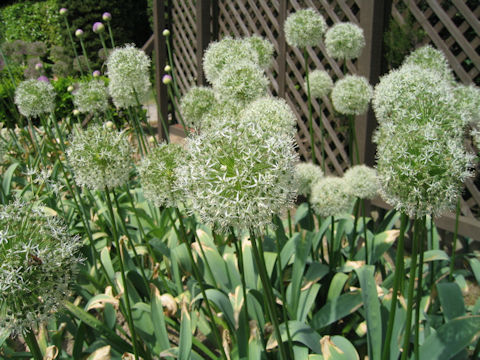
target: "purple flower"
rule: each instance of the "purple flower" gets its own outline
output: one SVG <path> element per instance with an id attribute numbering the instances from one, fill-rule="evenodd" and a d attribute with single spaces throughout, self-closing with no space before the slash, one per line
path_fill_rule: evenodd
<path id="1" fill-rule="evenodd" d="M 104 21 L 108 21 L 107 22 L 111 20 L 112 16 L 109 12 L 105 12 L 106 13 L 103 13 L 102 18 Z"/>
<path id="2" fill-rule="evenodd" d="M 43 68 L 43 64 L 41 63 L 36 63 L 35 66 L 35 68 L 37 71 Z"/>
<path id="3" fill-rule="evenodd" d="M 105 28 L 102 22 L 95 22 L 93 25 L 93 31 L 94 33 L 98 33 L 103 32 Z"/>
<path id="4" fill-rule="evenodd" d="M 62 15 L 66 15 L 68 11 L 66 8 L 62 8 L 59 10 L 59 14 Z"/>
<path id="5" fill-rule="evenodd" d="M 172 79 L 172 77 L 170 75 L 166 74 L 162 77 L 162 80 L 163 84 L 167 85 L 171 83 Z"/>
<path id="6" fill-rule="evenodd" d="M 99 70 L 95 70 L 95 72 L 94 70 L 92 74 L 93 76 L 94 77 L 98 77 L 102 74 L 101 73 Z"/>
<path id="7" fill-rule="evenodd" d="M 39 77 L 38 76 L 37 81 L 47 82 L 48 83 L 50 82 L 48 78 L 45 76 L 43 75 Z"/>
<path id="8" fill-rule="evenodd" d="M 79 38 L 83 37 L 84 33 L 82 29 L 77 29 L 75 32 L 75 36 Z"/>

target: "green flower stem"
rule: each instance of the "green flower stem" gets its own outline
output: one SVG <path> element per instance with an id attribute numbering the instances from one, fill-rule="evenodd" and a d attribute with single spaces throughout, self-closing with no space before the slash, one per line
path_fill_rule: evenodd
<path id="1" fill-rule="evenodd" d="M 99 34 L 100 40 L 103 48 L 105 52 L 105 55 L 108 59 L 108 49 L 106 45 L 104 37 L 102 32 L 97 33 Z"/>
<path id="2" fill-rule="evenodd" d="M 139 146 L 140 152 L 141 157 L 144 157 L 147 153 L 147 149 L 144 137 L 145 137 L 141 124 L 139 124 L 138 119 L 134 114 L 134 112 L 131 107 L 128 107 L 127 111 L 132 122 L 135 130 L 135 132 Z"/>
<path id="3" fill-rule="evenodd" d="M 389 359 L 390 347 L 394 324 L 395 316 L 397 305 L 398 292 L 400 287 L 401 279 L 403 277 L 404 261 L 404 241 L 408 218 L 406 214 L 402 212 L 401 217 L 400 233 L 397 246 L 397 250 L 395 264 L 395 273 L 394 284 L 392 292 L 392 297 L 389 314 L 388 325 L 384 346 L 382 354 L 382 360 L 386 360 Z"/>
<path id="4" fill-rule="evenodd" d="M 184 130 L 185 135 L 188 136 L 188 131 L 185 123 L 182 116 L 180 109 L 179 109 L 175 98 L 170 86 L 168 86 L 168 93 L 172 103 L 175 110 L 175 114 L 178 114 L 178 117 L 182 126 Z"/>
<path id="5" fill-rule="evenodd" d="M 353 115 L 348 115 L 350 136 L 349 137 L 350 160 L 352 165 L 356 164 L 360 164 L 358 145 L 356 134 L 355 123 L 355 116 Z"/>
<path id="6" fill-rule="evenodd" d="M 108 30 L 111 43 L 112 48 L 115 48 L 115 45 L 112 29 L 110 25 L 110 22 L 106 22 Z"/>
<path id="7" fill-rule="evenodd" d="M 82 38 L 80 36 L 80 42 L 83 54 L 85 57 L 85 59 L 89 73 L 92 74 L 92 70 L 90 66 L 90 64 L 88 58 L 87 52 Z M 81 69 L 81 65 L 79 61 L 79 66 Z"/>
<path id="8" fill-rule="evenodd" d="M 110 191 L 108 187 L 109 186 L 105 186 L 105 192 L 108 208 L 112 223 L 112 227 L 111 229 L 112 233 L 118 253 L 122 280 L 124 289 L 124 298 L 126 310 L 127 320 L 129 326 L 135 359 L 135 360 L 139 360 L 137 345 L 137 338 L 135 329 L 130 305 L 130 301 L 128 293 L 128 285 L 126 280 L 126 276 L 124 266 L 122 254 L 116 228 L 115 219 L 113 208 L 110 197 Z"/>
<path id="9" fill-rule="evenodd" d="M 167 37 L 166 40 L 168 60 L 172 70 L 171 69 L 171 74 L 173 82 L 174 92 L 175 90 L 175 96 L 178 98 L 182 97 L 181 96 L 176 78 L 175 72 L 174 69 L 173 54 L 170 43 L 170 37 Z"/>
<path id="10" fill-rule="evenodd" d="M 418 245 L 419 239 L 420 224 L 421 220 L 419 219 L 415 219 L 415 224 L 413 240 L 413 245 L 411 259 L 409 278 L 408 294 L 407 303 L 407 313 L 406 317 L 404 339 L 403 350 L 401 360 L 405 360 L 407 359 L 410 346 L 410 341 L 412 317 L 413 309 L 413 299 L 415 284 L 415 278 L 417 266 Z"/>
<path id="11" fill-rule="evenodd" d="M 195 231 L 193 231 L 195 241 L 198 243 L 206 268 L 207 271 L 209 275 L 213 280 L 215 283 L 215 287 L 219 287 L 214 276 L 211 268 L 205 253 L 204 250 L 203 246 Z"/>
<path id="12" fill-rule="evenodd" d="M 349 256 L 350 260 L 352 260 L 354 256 L 355 248 L 355 244 L 357 232 L 357 228 L 359 212 L 360 200 L 358 197 L 355 202 L 354 209 L 354 214 L 355 216 L 354 221 L 352 234 L 350 240 L 350 247 Z"/>
<path id="13" fill-rule="evenodd" d="M 329 261 L 330 269 L 332 270 L 336 267 L 337 259 L 337 249 L 335 235 L 335 220 L 334 216 L 331 216 L 331 244 L 330 248 L 331 256 L 331 258 L 329 254 Z"/>
<path id="14" fill-rule="evenodd" d="M 291 238 L 293 234 L 292 226 L 291 215 L 290 209 L 287 210 L 288 221 L 288 225 L 289 237 Z"/>
<path id="15" fill-rule="evenodd" d="M 306 76 L 307 94 L 308 110 L 309 108 L 308 118 L 309 132 L 310 136 L 311 150 L 312 163 L 315 164 L 317 163 L 316 159 L 315 148 L 315 143 L 313 127 L 313 113 L 311 97 L 310 88 L 309 74 L 308 55 L 307 49 L 305 47 L 304 52 L 304 60 Z M 324 163 L 321 168 L 324 169 Z M 324 162 L 324 159 L 321 161 Z M 322 136 L 323 139 L 323 133 Z"/>
<path id="16" fill-rule="evenodd" d="M 449 277 L 449 281 L 453 281 L 453 275 L 455 263 L 455 256 L 457 243 L 458 235 L 459 220 L 460 214 L 460 210 L 461 198 L 459 197 L 457 201 L 456 208 L 455 224 L 453 242 L 452 249 L 452 253 L 450 262 Z"/>
<path id="17" fill-rule="evenodd" d="M 139 268 L 143 278 L 147 292 L 150 296 L 149 292 L 150 290 L 149 284 L 149 281 L 144 271 L 141 260 L 136 250 L 135 245 L 131 237 L 126 224 L 125 220 L 123 216 L 118 216 L 120 217 L 124 232 L 127 237 L 129 244 L 133 251 L 136 262 L 137 267 Z M 113 196 L 115 201 L 115 205 L 117 209 L 117 213 L 121 214 L 120 213 L 120 206 L 119 204 L 117 195 L 114 189 L 112 189 Z"/>
<path id="18" fill-rule="evenodd" d="M 69 23 L 66 16 L 64 16 L 65 23 L 67 28 L 67 32 L 70 40 L 75 57 L 79 66 L 81 76 L 83 77 L 83 71 L 80 62 L 79 58 L 74 41 L 71 33 Z"/>
<path id="19" fill-rule="evenodd" d="M 184 242 L 192 265 L 193 272 L 201 291 L 206 307 L 207 313 L 211 320 L 210 325 L 218 346 L 221 352 L 223 359 L 227 359 L 222 343 L 221 337 L 218 329 L 215 323 L 215 318 L 212 311 L 199 271 L 196 263 L 194 259 L 190 243 L 187 238 L 186 228 L 185 227 L 182 216 L 178 208 L 175 208 L 176 215 L 180 223 L 181 234 L 178 234 L 178 230 L 176 226 L 175 222 L 169 209 L 166 209 L 167 213 L 174 228 L 177 233 L 177 237 Z"/>
<path id="20" fill-rule="evenodd" d="M 27 329 L 23 334 L 24 339 L 29 348 L 31 353 L 33 356 L 34 360 L 43 360 L 43 356 L 41 352 L 40 348 L 34 333 L 32 329 Z"/>
<path id="21" fill-rule="evenodd" d="M 161 111 L 158 111 L 160 104 L 159 104 L 157 96 L 154 96 L 157 112 L 158 117 L 159 115 L 159 121 L 160 121 L 164 131 L 164 134 L 166 142 L 169 143 L 170 141 L 169 131 L 168 126 L 168 119 L 165 119 L 162 114 Z"/>
<path id="22" fill-rule="evenodd" d="M 424 216 L 421 221 L 421 227 L 419 235 L 419 248 L 420 246 L 419 254 L 419 266 L 417 288 L 416 301 L 415 324 L 415 338 L 414 347 L 415 359 L 418 360 L 420 359 L 419 354 L 419 336 L 421 304 L 422 292 L 423 267 L 424 263 L 424 232 L 426 225 L 426 216 Z"/>
<path id="23" fill-rule="evenodd" d="M 369 263 L 369 250 L 367 233 L 366 224 L 365 204 L 364 199 L 360 199 L 360 202 L 362 210 L 362 214 L 363 230 L 365 246 L 365 261 L 368 266 Z M 372 243 L 372 251 L 374 251 L 374 247 L 373 246 L 374 244 Z M 373 255 L 371 253 L 370 260 Z"/>
<path id="24" fill-rule="evenodd" d="M 274 297 L 271 283 L 267 273 L 265 262 L 259 252 L 257 244 L 256 238 L 253 231 L 251 229 L 250 234 L 250 238 L 255 259 L 259 272 L 263 288 L 265 292 L 265 296 L 267 300 L 267 309 L 269 313 L 272 323 L 274 327 L 275 336 L 277 340 L 280 353 L 280 358 L 283 360 L 289 359 L 283 342 L 281 336 L 278 318 L 276 312 Z"/>

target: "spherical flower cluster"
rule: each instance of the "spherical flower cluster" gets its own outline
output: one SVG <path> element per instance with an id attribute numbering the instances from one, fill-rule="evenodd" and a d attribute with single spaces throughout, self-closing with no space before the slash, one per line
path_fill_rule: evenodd
<path id="1" fill-rule="evenodd" d="M 92 29 L 94 33 L 100 33 L 104 31 L 105 29 L 105 27 L 103 23 L 101 22 L 95 22 L 93 25 Z"/>
<path id="2" fill-rule="evenodd" d="M 166 85 L 167 85 L 171 83 L 173 79 L 171 75 L 167 74 L 163 75 L 162 79 L 162 83 Z"/>
<path id="3" fill-rule="evenodd" d="M 315 70 L 309 73 L 309 77 L 310 93 L 313 98 L 320 98 L 329 94 L 333 87 L 333 82 L 330 76 L 326 71 L 320 70 Z M 306 93 L 308 93 L 307 85 L 307 81 L 305 79 L 304 88 Z"/>
<path id="4" fill-rule="evenodd" d="M 241 39 L 234 39 L 230 37 L 225 37 L 220 41 L 211 43 L 206 50 L 203 59 L 203 67 L 206 79 L 212 84 L 217 81 L 226 66 L 239 62 L 248 61 L 257 64 L 258 62 L 258 53 L 252 47 L 250 43 Z"/>
<path id="5" fill-rule="evenodd" d="M 248 126 L 249 123 L 257 123 L 261 129 L 265 132 L 266 136 L 270 136 L 276 133 L 282 133 L 294 137 L 296 133 L 296 116 L 284 99 L 271 97 L 262 97 L 252 102 L 240 113 L 239 120 L 241 122 Z"/>
<path id="6" fill-rule="evenodd" d="M 82 113 L 88 113 L 105 112 L 108 107 L 108 96 L 107 89 L 103 81 L 99 80 L 94 80 L 84 83 L 80 83 L 77 90 L 73 95 L 73 102 L 76 108 Z"/>
<path id="7" fill-rule="evenodd" d="M 75 181 L 80 186 L 85 186 L 93 190 L 102 190 L 106 187 L 112 188 L 125 184 L 128 180 L 131 167 L 131 148 L 125 133 L 112 131 L 105 126 L 94 125 L 85 130 L 81 130 L 71 138 L 71 144 L 67 150 L 67 157 L 73 169 Z"/>
<path id="8" fill-rule="evenodd" d="M 162 143 L 153 149 L 141 162 L 138 168 L 145 197 L 150 200 L 158 207 L 163 206 L 172 207 L 176 206 L 177 202 L 181 200 L 181 192 L 176 188 L 177 176 L 175 169 L 183 164 L 186 156 L 185 150 L 179 145 L 174 143 Z"/>
<path id="9" fill-rule="evenodd" d="M 59 13 L 61 15 L 66 15 L 68 12 L 69 11 L 65 8 L 60 8 Z"/>
<path id="10" fill-rule="evenodd" d="M 38 326 L 50 320 L 68 297 L 77 272 L 77 267 L 83 260 L 77 252 L 82 243 L 79 239 L 70 235 L 67 227 L 56 217 L 47 216 L 40 208 L 17 201 L 9 205 L 0 205 L 0 329 L 17 334 Z"/>
<path id="11" fill-rule="evenodd" d="M 360 55 L 365 45 L 364 30 L 354 23 L 337 23 L 326 32 L 325 39 L 325 45 L 327 53 L 329 56 L 335 59 L 342 59 L 346 60 L 358 58 Z"/>
<path id="12" fill-rule="evenodd" d="M 217 224 L 219 231 L 227 232 L 232 226 L 244 229 L 261 227 L 271 222 L 271 217 L 293 202 L 295 197 L 294 166 L 298 156 L 295 151 L 293 138 L 278 133 L 266 138 L 262 129 L 254 123 L 247 126 L 227 127 L 218 131 L 198 135 L 186 140 L 189 153 L 189 161 L 178 170 L 179 188 L 183 190 L 189 209 L 200 216 L 201 220 L 209 224 Z"/>
<path id="13" fill-rule="evenodd" d="M 296 12 L 289 15 L 286 20 L 284 26 L 286 40 L 289 46 L 303 48 L 309 46 L 316 46 L 320 44 L 327 27 L 326 21 L 323 16 L 313 9 L 309 8 L 296 11 Z"/>
<path id="14" fill-rule="evenodd" d="M 202 126 L 202 120 L 205 114 L 209 113 L 215 105 L 216 101 L 214 93 L 212 89 L 207 87 L 199 87 L 193 86 L 182 98 L 180 104 L 180 109 L 186 125 L 199 130 Z"/>
<path id="15" fill-rule="evenodd" d="M 245 106 L 241 103 L 233 101 L 217 99 L 217 100 L 208 112 L 205 112 L 202 118 L 200 129 L 203 132 L 217 131 L 227 126 L 235 126 L 239 124 L 240 120 L 240 113 L 244 110 Z"/>
<path id="16" fill-rule="evenodd" d="M 352 204 L 352 196 L 348 190 L 348 186 L 343 178 L 335 177 L 324 177 L 314 184 L 311 191 L 310 201 L 313 209 L 317 214 L 323 217 L 336 216 L 348 212 Z"/>
<path id="17" fill-rule="evenodd" d="M 361 199 L 373 199 L 378 193 L 380 189 L 380 183 L 375 169 L 364 165 L 356 165 L 346 171 L 344 175 L 344 179 L 347 185 L 352 196 L 357 197 Z"/>
<path id="18" fill-rule="evenodd" d="M 333 106 L 337 112 L 346 115 L 360 115 L 366 112 L 368 108 L 368 106 L 373 94 L 373 90 L 367 79 L 363 77 L 355 75 L 347 75 L 342 79 L 337 81 L 334 86 L 331 95 Z"/>
<path id="19" fill-rule="evenodd" d="M 318 182 L 325 176 L 320 166 L 310 163 L 303 162 L 296 164 L 295 169 L 295 179 L 297 187 L 297 193 L 307 197 L 311 194 L 312 188 Z"/>
<path id="20" fill-rule="evenodd" d="M 439 73 L 439 75 L 449 82 L 454 83 L 455 79 L 452 71 L 445 56 L 441 51 L 436 49 L 429 45 L 426 45 L 413 51 L 410 55 L 405 58 L 403 65 L 416 65 L 422 68 L 431 70 Z"/>
<path id="21" fill-rule="evenodd" d="M 241 62 L 235 62 L 225 66 L 220 75 L 213 83 L 214 90 L 215 90 L 221 100 L 226 100 L 240 103 L 244 105 L 260 97 L 265 96 L 269 82 L 264 73 L 256 64 L 248 61 L 243 61 Z"/>
<path id="22" fill-rule="evenodd" d="M 126 45 L 125 47 L 115 49 L 109 56 L 107 60 L 107 65 L 109 81 L 108 89 L 115 105 L 120 108 L 126 108 L 131 106 L 135 106 L 140 102 L 144 101 L 148 94 L 150 87 L 149 73 L 150 63 L 150 59 L 143 51 L 136 48 L 132 45 Z"/>
<path id="23" fill-rule="evenodd" d="M 104 12 L 102 15 L 102 19 L 107 22 L 111 20 L 112 18 L 112 17 L 111 13 L 108 12 Z"/>
<path id="24" fill-rule="evenodd" d="M 460 109 L 465 117 L 464 123 L 474 126 L 480 126 L 480 89 L 474 85 L 464 86 L 466 85 L 458 85 L 454 90 L 454 94 L 458 109 Z"/>
<path id="25" fill-rule="evenodd" d="M 437 216 L 452 208 L 461 192 L 463 182 L 470 174 L 470 165 L 473 157 L 466 153 L 463 144 L 463 126 L 462 113 L 456 106 L 452 89 L 449 82 L 436 72 L 410 65 L 393 72 L 382 78 L 375 91 L 376 110 L 380 125 L 375 134 L 374 140 L 377 144 L 377 170 L 381 186 L 381 195 L 392 206 L 412 217 L 427 215 Z"/>
<path id="26" fill-rule="evenodd" d="M 55 91 L 52 85 L 48 82 L 31 79 L 20 82 L 15 92 L 15 98 L 14 100 L 21 114 L 27 117 L 35 117 L 47 113 L 51 113 L 55 107 Z"/>
<path id="27" fill-rule="evenodd" d="M 273 56 L 274 48 L 273 44 L 269 41 L 257 35 L 253 35 L 244 39 L 244 41 L 248 42 L 253 49 L 257 53 L 258 59 L 258 65 L 263 69 L 267 69 L 271 66 Z"/>
<path id="28" fill-rule="evenodd" d="M 92 76 L 95 78 L 97 78 L 101 76 L 101 72 L 98 70 L 96 70 L 92 72 Z"/>
<path id="29" fill-rule="evenodd" d="M 75 32 L 75 36 L 79 38 L 82 38 L 84 34 L 83 30 L 81 29 L 77 29 Z"/>

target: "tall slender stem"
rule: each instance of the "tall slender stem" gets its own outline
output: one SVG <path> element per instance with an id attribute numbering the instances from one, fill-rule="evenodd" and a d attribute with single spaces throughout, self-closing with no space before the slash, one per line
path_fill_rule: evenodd
<path id="1" fill-rule="evenodd" d="M 408 296 L 407 303 L 407 312 L 405 324 L 405 328 L 403 350 L 401 360 L 405 360 L 407 359 L 410 346 L 410 342 L 411 328 L 413 308 L 413 299 L 415 284 L 415 278 L 417 266 L 417 262 L 419 235 L 420 220 L 415 218 L 415 224 L 413 240 L 413 244 L 409 276 Z"/>
<path id="2" fill-rule="evenodd" d="M 456 208 L 455 226 L 454 231 L 454 235 L 452 248 L 452 252 L 450 264 L 449 275 L 449 280 L 453 282 L 453 275 L 455 263 L 455 256 L 457 243 L 458 235 L 459 218 L 460 214 L 460 196 L 457 201 Z"/>
<path id="3" fill-rule="evenodd" d="M 387 360 L 389 357 L 391 340 L 393 332 L 395 317 L 397 306 L 398 292 L 400 285 L 400 278 L 403 277 L 404 257 L 404 242 L 405 234 L 408 218 L 406 214 L 402 212 L 401 217 L 400 233 L 398 241 L 396 257 L 395 264 L 395 272 L 394 285 L 392 293 L 392 298 L 391 302 L 388 322 L 388 326 L 383 350 L 382 355 L 382 360 Z"/>
<path id="4" fill-rule="evenodd" d="M 309 109 L 308 118 L 309 132 L 310 136 L 311 150 L 312 163 L 315 164 L 317 163 L 315 151 L 315 143 L 313 127 L 313 113 L 311 97 L 310 86 L 309 76 L 308 53 L 306 47 L 304 50 L 304 62 L 306 77 L 307 93 L 308 111 Z"/>
<path id="5" fill-rule="evenodd" d="M 420 359 L 419 354 L 419 341 L 420 317 L 422 292 L 423 267 L 424 259 L 424 232 L 426 225 L 426 216 L 424 216 L 421 222 L 421 226 L 419 237 L 419 266 L 417 288 L 416 301 L 415 324 L 415 338 L 414 347 L 415 359 L 418 360 Z"/>
<path id="6" fill-rule="evenodd" d="M 92 74 L 92 70 L 90 66 L 90 64 L 88 58 L 87 52 L 82 38 L 81 37 L 79 38 L 83 54 L 84 55 L 87 67 L 90 74 L 91 76 Z M 81 65 L 79 60 L 79 66 L 81 69 Z"/>
<path id="7" fill-rule="evenodd" d="M 66 16 L 64 17 L 67 30 L 67 31 L 72 47 L 75 57 L 79 66 L 80 73 L 83 78 L 83 71 L 80 62 L 79 58 L 73 38 L 71 32 L 68 20 Z"/>
<path id="8" fill-rule="evenodd" d="M 33 356 L 34 360 L 43 360 L 43 356 L 41 352 L 40 348 L 34 333 L 32 329 L 28 329 L 24 331 L 23 336 L 25 341 L 28 346 L 30 351 Z"/>
<path id="9" fill-rule="evenodd" d="M 107 26 L 108 30 L 111 43 L 112 48 L 115 48 L 115 44 L 113 35 L 112 31 L 109 20 L 107 23 Z"/>
<path id="10" fill-rule="evenodd" d="M 365 251 L 366 249 L 365 255 L 366 259 L 365 259 L 367 266 L 369 263 L 369 247 L 367 233 L 365 213 L 365 204 L 364 199 L 360 199 L 361 206 L 362 210 L 362 214 L 363 230 L 365 245 Z M 372 243 L 372 253 L 370 257 L 370 261 L 373 256 L 374 248 L 374 243 Z M 374 241 L 374 239 L 371 240 Z"/>

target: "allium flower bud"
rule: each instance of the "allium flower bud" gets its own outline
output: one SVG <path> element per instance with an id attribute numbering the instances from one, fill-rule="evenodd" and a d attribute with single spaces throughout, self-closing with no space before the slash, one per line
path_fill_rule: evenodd
<path id="1" fill-rule="evenodd" d="M 187 139 L 187 148 L 189 152 L 189 159 L 178 171 L 178 188 L 183 191 L 190 210 L 199 215 L 203 222 L 217 225 L 219 230 L 223 232 L 229 231 L 230 227 L 246 228 L 257 228 L 270 223 L 272 216 L 291 204 L 295 196 L 295 185 L 293 180 L 294 166 L 298 156 L 295 152 L 293 138 L 280 134 L 275 134 L 266 139 L 263 131 L 255 123 L 249 126 L 227 127 L 220 130 L 194 136 Z"/>
<path id="2" fill-rule="evenodd" d="M 73 93 L 74 87 L 71 85 L 70 85 L 67 87 L 67 91 L 71 93 L 72 91 Z"/>
<path id="3" fill-rule="evenodd" d="M 472 174 L 469 169 L 472 162 L 472 156 L 466 153 L 463 144 L 464 122 L 461 111 L 457 108 L 453 90 L 449 82 L 439 73 L 412 65 L 404 65 L 399 70 L 393 71 L 382 78 L 375 90 L 374 107 L 380 125 L 374 136 L 374 140 L 377 144 L 377 170 L 381 185 L 381 196 L 392 206 L 412 217 L 427 215 L 437 216 L 452 208 L 461 192 L 463 181 Z"/>
<path id="4" fill-rule="evenodd" d="M 178 179 L 175 169 L 185 163 L 186 153 L 184 149 L 179 145 L 174 143 L 161 143 L 150 152 L 142 161 L 138 167 L 145 198 L 151 201 L 157 206 L 173 207 L 177 206 L 177 202 L 182 200 L 182 192 L 176 187 Z"/>
<path id="5" fill-rule="evenodd" d="M 352 196 L 357 197 L 361 199 L 372 199 L 379 193 L 380 187 L 380 183 L 377 174 L 376 170 L 365 165 L 356 165 L 346 171 L 343 177 L 346 183 L 349 188 L 348 190 Z"/>
<path id="6" fill-rule="evenodd" d="M 112 121 L 108 121 L 105 123 L 105 127 L 110 130 L 114 128 L 114 123 Z"/>
<path id="7" fill-rule="evenodd" d="M 420 48 L 419 48 L 414 51 L 408 56 L 404 59 L 403 65 L 415 65 L 419 67 L 433 71 L 438 72 L 441 77 L 445 80 L 451 83 L 455 83 L 455 79 L 452 71 L 445 56 L 441 51 L 436 49 L 429 45 L 426 45 Z"/>
<path id="8" fill-rule="evenodd" d="M 77 29 L 75 32 L 75 36 L 79 38 L 83 37 L 84 33 L 82 29 Z"/>
<path id="9" fill-rule="evenodd" d="M 266 136 L 271 136 L 276 133 L 285 134 L 294 137 L 296 133 L 296 116 L 284 99 L 271 97 L 264 97 L 256 100 L 249 104 L 239 115 L 239 121 L 245 125 L 243 126 L 249 126 L 250 123 L 257 123 L 262 130 L 265 131 Z"/>
<path id="10" fill-rule="evenodd" d="M 315 184 L 313 185 L 311 194 L 310 201 L 315 212 L 319 215 L 323 217 L 337 216 L 349 212 L 353 199 L 348 190 L 348 187 L 343 178 L 335 177 L 324 177 Z"/>
<path id="11" fill-rule="evenodd" d="M 180 103 L 180 107 L 183 118 L 187 126 L 192 128 L 199 129 L 202 127 L 202 120 L 205 114 L 210 113 L 217 102 L 213 90 L 207 87 L 198 87 L 194 86 L 183 96 Z"/>
<path id="12" fill-rule="evenodd" d="M 333 107 L 340 113 L 346 115 L 360 115 L 364 113 L 368 110 L 368 106 L 373 94 L 373 90 L 367 79 L 363 77 L 355 75 L 347 75 L 342 79 L 337 81 L 334 86 L 331 95 Z"/>
<path id="13" fill-rule="evenodd" d="M 101 76 L 101 72 L 98 70 L 96 70 L 92 72 L 92 76 L 95 78 L 99 77 Z"/>
<path id="14" fill-rule="evenodd" d="M 51 81 L 45 76 L 43 75 L 39 77 L 38 76 L 37 81 L 49 83 Z"/>
<path id="15" fill-rule="evenodd" d="M 219 77 L 214 83 L 213 86 L 218 95 L 221 100 L 226 100 L 236 102 L 245 105 L 258 98 L 266 95 L 267 89 L 269 83 L 263 71 L 254 63 L 248 61 L 238 62 L 225 66 Z"/>
<path id="16" fill-rule="evenodd" d="M 86 83 L 80 83 L 78 88 L 73 97 L 73 102 L 78 111 L 82 113 L 88 113 L 105 112 L 108 107 L 108 96 L 107 89 L 103 81 L 99 80 L 93 80 Z"/>
<path id="17" fill-rule="evenodd" d="M 21 114 L 27 117 L 35 117 L 47 113 L 51 113 L 55 107 L 55 92 L 53 86 L 48 82 L 31 79 L 20 82 L 15 92 L 15 98 L 14 100 Z"/>
<path id="18" fill-rule="evenodd" d="M 74 109 L 72 112 L 73 115 L 76 116 L 80 115 L 80 111 L 78 109 Z"/>
<path id="19" fill-rule="evenodd" d="M 162 83 L 166 85 L 170 84 L 172 82 L 172 78 L 171 75 L 167 74 L 163 75 L 162 79 Z"/>
<path id="20" fill-rule="evenodd" d="M 257 35 L 253 35 L 244 39 L 244 41 L 248 42 L 252 48 L 257 54 L 258 60 L 258 65 L 263 69 L 268 69 L 272 62 L 274 50 L 273 44 L 269 41 Z"/>
<path id="21" fill-rule="evenodd" d="M 170 65 L 166 65 L 164 68 L 164 72 L 170 72 L 171 70 L 171 66 Z"/>
<path id="22" fill-rule="evenodd" d="M 162 34 L 164 37 L 168 37 L 170 35 L 170 31 L 168 29 L 164 29 L 162 33 Z"/>
<path id="23" fill-rule="evenodd" d="M 330 76 L 326 71 L 320 70 L 315 70 L 309 73 L 310 94 L 314 98 L 320 98 L 329 94 L 333 87 L 333 82 Z M 307 94 L 307 83 L 305 79 L 304 88 Z"/>
<path id="24" fill-rule="evenodd" d="M 354 59 L 359 57 L 365 45 L 365 41 L 363 29 L 353 23 L 337 23 L 326 32 L 325 39 L 325 43 L 327 54 L 334 59 L 346 59 L 344 60 Z"/>
<path id="25" fill-rule="evenodd" d="M 92 27 L 94 33 L 100 33 L 104 31 L 105 29 L 105 27 L 102 22 L 95 22 Z"/>
<path id="26" fill-rule="evenodd" d="M 206 78 L 212 85 L 219 77 L 223 70 L 227 65 L 231 65 L 235 63 L 249 61 L 256 64 L 258 63 L 258 53 L 252 47 L 250 43 L 241 39 L 234 39 L 230 37 L 226 37 L 219 41 L 210 43 L 204 54 L 203 61 L 203 66 Z"/>
<path id="27" fill-rule="evenodd" d="M 86 130 L 82 130 L 72 136 L 69 147 L 66 152 L 68 159 L 73 169 L 75 182 L 80 186 L 85 186 L 93 190 L 102 190 L 106 187 L 112 188 L 125 184 L 128 180 L 131 167 L 131 148 L 125 133 L 113 131 L 103 126 L 97 125 L 93 125 Z"/>
<path id="28" fill-rule="evenodd" d="M 104 12 L 102 15 L 102 19 L 107 22 L 111 20 L 112 19 L 112 15 L 108 12 Z"/>
<path id="29" fill-rule="evenodd" d="M 40 70 L 43 68 L 43 64 L 41 63 L 36 63 L 35 66 L 35 70 L 39 71 Z"/>
<path id="30" fill-rule="evenodd" d="M 124 108 L 131 106 L 135 106 L 143 101 L 147 98 L 149 92 L 150 86 L 149 70 L 150 66 L 150 59 L 143 51 L 136 48 L 132 45 L 127 45 L 123 48 L 118 48 L 113 51 L 107 59 L 107 63 L 109 82 L 108 89 L 114 103 L 117 107 Z"/>
<path id="31" fill-rule="evenodd" d="M 68 12 L 69 11 L 65 8 L 61 8 L 59 11 L 59 14 L 63 16 L 67 14 Z"/>
<path id="32" fill-rule="evenodd" d="M 297 187 L 297 193 L 307 197 L 311 194 L 312 188 L 318 182 L 325 176 L 320 166 L 310 163 L 303 162 L 295 165 L 295 180 Z"/>
<path id="33" fill-rule="evenodd" d="M 60 309 L 68 297 L 78 271 L 78 264 L 83 261 L 78 251 L 82 244 L 79 238 L 70 236 L 68 229 L 58 217 L 47 216 L 43 209 L 16 201 L 9 205 L 0 205 L 0 328 L 14 334 L 20 334 L 47 322 L 54 317 L 54 313 Z"/>
<path id="34" fill-rule="evenodd" d="M 324 17 L 315 10 L 310 8 L 306 9 L 303 9 L 289 15 L 286 20 L 284 26 L 286 40 L 289 46 L 303 48 L 309 46 L 316 46 L 320 44 L 327 27 Z"/>

